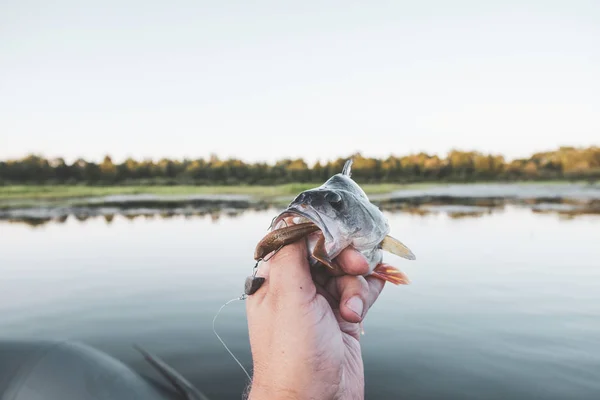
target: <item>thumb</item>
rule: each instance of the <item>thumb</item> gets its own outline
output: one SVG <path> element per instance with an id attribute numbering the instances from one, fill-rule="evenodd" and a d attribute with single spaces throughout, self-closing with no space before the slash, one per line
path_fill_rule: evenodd
<path id="1" fill-rule="evenodd" d="M 273 293 L 284 296 L 289 294 L 300 293 L 315 293 L 316 289 L 313 282 L 307 257 L 308 256 L 306 247 L 305 240 L 300 240 L 282 248 L 266 262 L 267 266 L 269 283 L 268 287 L 269 293 Z"/>

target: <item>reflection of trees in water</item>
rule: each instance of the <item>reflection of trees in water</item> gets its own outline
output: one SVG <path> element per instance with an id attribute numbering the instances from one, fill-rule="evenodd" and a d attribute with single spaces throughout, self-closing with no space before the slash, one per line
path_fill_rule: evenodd
<path id="1" fill-rule="evenodd" d="M 536 214 L 548 214 L 553 215 L 551 214 L 559 215 L 563 219 L 570 220 L 583 215 L 588 215 L 586 216 L 595 215 L 600 216 L 600 208 L 590 208 L 586 209 L 561 210 L 548 210 L 532 209 L 531 211 Z"/>
<path id="2" fill-rule="evenodd" d="M 90 217 L 90 215 L 86 213 L 82 213 L 80 214 L 75 214 L 74 216 L 78 221 L 83 222 L 87 221 Z"/>
<path id="3" fill-rule="evenodd" d="M 595 200 L 584 204 L 571 201 L 561 202 L 555 199 L 551 202 L 543 203 L 536 201 L 500 202 L 496 200 L 492 202 L 487 199 L 480 199 L 463 204 L 456 202 L 448 204 L 438 201 L 417 203 L 413 201 L 405 202 L 388 202 L 377 205 L 385 212 L 391 214 L 407 214 L 422 217 L 437 215 L 446 215 L 452 219 L 475 218 L 480 218 L 504 211 L 506 205 L 509 204 L 527 209 L 536 214 L 544 214 L 555 215 L 564 220 L 571 220 L 581 216 L 600 215 L 600 201 Z M 254 207 L 242 208 L 203 208 L 195 209 L 191 208 L 167 210 L 166 209 L 148 210 L 136 212 L 132 209 L 95 215 L 79 211 L 54 217 L 0 217 L 0 223 L 23 224 L 34 228 L 43 226 L 49 223 L 64 224 L 73 216 L 78 222 L 84 223 L 95 218 L 103 218 L 107 225 L 112 225 L 117 217 L 129 221 L 133 221 L 139 218 L 152 220 L 153 219 L 169 220 L 177 217 L 189 220 L 207 217 L 213 223 L 217 223 L 223 219 L 229 219 L 238 218 L 249 212 L 262 212 L 272 210 L 274 215 L 283 208 L 264 205 L 259 205 Z M 558 208 L 538 208 L 540 204 L 569 206 L 564 209 Z M 447 206 L 464 206 L 465 210 L 452 208 Z M 469 207 L 479 207 L 470 211 Z"/>
<path id="4" fill-rule="evenodd" d="M 451 219 L 455 219 L 474 218 L 479 218 L 492 213 L 490 212 L 449 212 L 448 215 Z"/>
<path id="5" fill-rule="evenodd" d="M 22 218 L 11 218 L 4 220 L 6 222 L 10 224 L 24 224 L 34 228 L 42 226 L 46 224 L 52 220 L 51 218 L 29 218 L 26 217 Z"/>
<path id="6" fill-rule="evenodd" d="M 242 215 L 243 213 L 243 211 L 241 210 L 229 210 L 224 213 L 230 218 L 236 218 Z"/>
<path id="7" fill-rule="evenodd" d="M 405 213 L 418 216 L 422 216 L 435 215 L 439 213 L 439 212 L 428 209 L 417 207 L 407 207 L 407 208 L 385 209 L 383 210 L 392 214 L 396 214 Z"/>
<path id="8" fill-rule="evenodd" d="M 411 207 L 407 207 L 409 208 L 404 208 L 388 210 L 384 210 L 393 215 L 400 214 L 408 214 L 422 217 L 438 215 L 448 215 L 451 219 L 472 218 L 479 218 L 487 215 L 491 215 L 495 210 L 491 209 L 484 211 L 450 211 L 440 210 L 433 208 Z"/>

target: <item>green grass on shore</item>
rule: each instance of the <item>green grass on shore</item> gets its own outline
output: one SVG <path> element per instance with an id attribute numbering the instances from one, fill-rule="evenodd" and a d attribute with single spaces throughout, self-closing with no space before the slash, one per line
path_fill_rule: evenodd
<path id="1" fill-rule="evenodd" d="M 259 186 L 249 185 L 232 185 L 228 186 L 222 185 L 207 186 L 195 185 L 175 185 L 171 186 L 161 185 L 102 186 L 72 185 L 12 185 L 0 186 L 0 203 L 12 203 L 16 201 L 52 201 L 114 195 L 123 195 L 144 194 L 181 196 L 199 194 L 208 194 L 215 195 L 224 194 L 247 195 L 252 197 L 265 199 L 286 196 L 293 196 L 304 190 L 320 185 L 320 183 L 291 183 L 282 185 Z M 377 195 L 390 193 L 397 190 L 406 189 L 419 189 L 448 184 L 443 182 L 431 182 L 427 183 L 399 184 L 360 184 L 368 195 Z M 545 181 L 511 182 L 515 184 L 540 185 L 538 184 L 551 185 L 570 182 L 569 181 Z M 470 183 L 476 185 L 486 182 Z M 578 183 L 586 183 L 582 181 Z"/>
<path id="2" fill-rule="evenodd" d="M 24 185 L 0 186 L 0 201 L 27 200 L 56 200 L 73 198 L 98 197 L 113 195 L 150 194 L 157 195 L 175 195 L 212 194 L 229 194 L 246 195 L 263 198 L 294 195 L 302 191 L 320 185 L 316 183 L 312 184 L 293 183 L 293 184 L 266 186 L 109 186 L 57 185 Z M 413 188 L 431 186 L 431 184 L 413 184 L 409 185 L 393 184 L 364 184 L 363 189 L 369 194 L 383 194 L 404 188 Z"/>

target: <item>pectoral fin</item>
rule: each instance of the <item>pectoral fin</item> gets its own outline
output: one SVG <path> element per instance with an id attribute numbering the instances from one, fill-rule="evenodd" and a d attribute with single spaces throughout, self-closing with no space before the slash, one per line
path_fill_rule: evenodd
<path id="1" fill-rule="evenodd" d="M 387 235 L 381 243 L 381 248 L 384 250 L 401 257 L 410 260 L 415 260 L 416 258 L 410 249 L 398 240 L 389 235 Z"/>
<path id="2" fill-rule="evenodd" d="M 404 284 L 405 285 L 410 283 L 408 277 L 402 272 L 396 268 L 388 264 L 380 263 L 374 270 L 371 275 L 378 278 L 392 283 L 396 285 Z"/>

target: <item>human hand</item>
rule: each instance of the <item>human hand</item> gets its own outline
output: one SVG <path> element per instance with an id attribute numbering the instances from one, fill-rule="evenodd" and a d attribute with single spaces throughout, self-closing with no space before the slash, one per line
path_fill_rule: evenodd
<path id="1" fill-rule="evenodd" d="M 254 369 L 252 386 L 249 395 L 249 400 L 278 399 L 364 399 L 364 372 L 360 343 L 361 323 L 382 290 L 385 282 L 377 278 L 360 276 L 368 271 L 367 261 L 359 252 L 347 248 L 335 259 L 346 275 L 331 277 L 323 270 L 311 272 L 308 261 L 306 246 L 302 240 L 283 248 L 268 261 L 260 265 L 257 276 L 265 277 L 266 281 L 258 291 L 247 299 L 247 314 Z"/>

